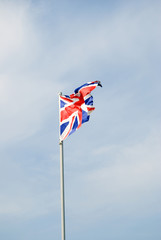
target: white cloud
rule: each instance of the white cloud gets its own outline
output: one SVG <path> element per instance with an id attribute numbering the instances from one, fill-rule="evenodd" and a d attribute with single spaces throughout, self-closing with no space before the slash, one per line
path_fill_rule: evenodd
<path id="1" fill-rule="evenodd" d="M 60 89 L 60 85 L 57 81 L 53 80 L 46 74 L 45 70 L 39 69 L 36 73 L 34 66 L 38 64 L 38 59 L 41 52 L 41 39 L 39 39 L 39 33 L 35 28 L 36 26 L 30 13 L 30 5 L 23 2 L 20 4 L 13 4 L 8 2 L 4 4 L 0 3 L 0 64 L 0 112 L 1 116 L 0 123 L 0 132 L 1 130 L 0 142 L 4 143 L 11 139 L 15 141 L 18 138 L 23 138 L 29 136 L 37 131 L 41 126 L 48 110 L 47 106 L 56 103 L 57 93 Z"/>
<path id="2" fill-rule="evenodd" d="M 2 81 L 3 91 L 1 107 L 1 122 L 0 126 L 1 130 L 1 135 L 0 139 L 4 142 L 10 139 L 23 138 L 29 136 L 34 133 L 40 128 L 42 123 L 45 116 L 48 112 L 47 106 L 50 106 L 51 103 L 55 104 L 57 96 L 56 94 L 59 89 L 57 83 L 53 84 L 51 81 L 47 81 L 31 79 L 29 75 L 27 80 L 27 77 L 22 76 L 23 79 L 13 79 L 13 77 L 8 75 L 5 79 L 3 76 L 4 82 Z"/>
<path id="3" fill-rule="evenodd" d="M 160 190 L 161 186 L 160 167 L 161 152 L 160 149 L 160 132 L 154 131 L 144 140 L 134 145 L 128 146 L 123 145 L 121 146 L 105 146 L 98 149 L 94 150 L 95 157 L 93 157 L 93 164 L 96 157 L 99 158 L 99 165 L 95 168 L 92 167 L 88 172 L 80 173 L 79 176 L 74 175 L 74 180 L 70 185 L 67 202 L 68 206 L 68 211 L 71 212 L 71 216 L 76 216 L 83 222 L 84 216 L 93 216 L 92 221 L 97 221 L 106 215 L 110 217 L 126 215 L 127 216 L 134 216 L 139 215 L 150 216 L 161 211 L 160 206 Z M 79 187 L 79 195 L 72 194 Z"/>
<path id="4" fill-rule="evenodd" d="M 0 36 L 1 34 L 0 43 L 0 63 L 4 62 L 9 57 L 10 57 L 18 52 L 23 49 L 24 45 L 26 45 L 27 38 L 26 37 L 28 31 L 29 23 L 27 20 L 27 8 L 26 4 L 20 4 L 4 3 L 0 2 Z"/>
<path id="5" fill-rule="evenodd" d="M 135 64 L 134 66 L 140 63 L 142 67 L 147 70 L 147 64 L 149 60 L 149 56 L 151 53 L 150 48 L 155 52 L 161 51 L 160 44 L 161 37 L 159 29 L 160 13 L 158 6 L 154 4 L 153 7 L 148 5 L 137 10 L 129 4 L 128 6 L 118 10 L 113 14 L 105 16 L 105 15 L 98 18 L 88 19 L 87 17 L 82 20 L 76 18 L 75 22 L 71 22 L 71 19 L 63 19 L 62 24 L 60 21 L 60 29 L 63 29 L 63 35 L 60 30 L 63 41 L 63 52 L 60 51 L 62 47 L 62 42 L 56 46 L 61 54 L 57 54 L 58 58 L 56 59 L 64 69 L 70 69 L 76 67 L 81 67 L 85 65 L 90 66 L 94 62 L 99 63 L 99 61 L 106 63 L 107 67 L 113 65 L 121 65 Z"/>
<path id="6" fill-rule="evenodd" d="M 57 175 L 54 169 L 53 157 L 49 157 L 43 161 L 38 160 L 38 164 L 35 163 L 36 161 L 33 156 L 25 162 L 25 159 L 20 160 L 13 154 L 10 158 L 8 153 L 1 155 L 0 162 L 0 178 L 1 176 L 0 186 L 1 190 L 0 195 L 0 215 L 20 217 L 31 218 L 52 213 L 56 213 L 58 210 L 59 202 L 58 204 L 60 192 L 59 191 L 57 181 L 55 181 L 55 175 Z"/>

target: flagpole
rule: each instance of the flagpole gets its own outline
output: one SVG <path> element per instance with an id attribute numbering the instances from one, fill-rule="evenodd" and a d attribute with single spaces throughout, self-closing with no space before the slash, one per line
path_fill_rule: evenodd
<path id="1" fill-rule="evenodd" d="M 61 191 L 61 234 L 62 240 L 65 240 L 65 200 L 64 183 L 64 154 L 63 145 L 63 141 L 60 141 L 59 139 L 60 151 L 60 175 Z M 59 132 L 60 130 L 60 97 L 62 94 L 60 91 L 59 96 Z M 60 137 L 60 134 L 59 135 Z"/>

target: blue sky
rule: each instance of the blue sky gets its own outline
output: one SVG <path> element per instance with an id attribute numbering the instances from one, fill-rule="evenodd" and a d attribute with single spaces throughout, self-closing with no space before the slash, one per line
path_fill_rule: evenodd
<path id="1" fill-rule="evenodd" d="M 74 240 L 108 240 L 148 240 L 161 238 L 161 182 L 160 167 L 161 153 L 160 144 L 161 131 L 160 127 L 161 113 L 160 109 L 161 95 L 161 32 L 160 28 L 161 16 L 161 1 L 29 1 L 0 1 L 0 176 L 0 240 L 56 240 L 60 239 L 61 230 L 60 207 L 60 179 L 58 133 L 58 91 L 68 94 L 73 93 L 74 89 L 89 81 L 100 79 L 104 88 L 97 88 L 93 91 L 95 110 L 92 114 L 89 122 L 85 124 L 75 133 L 65 140 L 65 187 L 66 209 L 66 231 L 67 239 Z"/>

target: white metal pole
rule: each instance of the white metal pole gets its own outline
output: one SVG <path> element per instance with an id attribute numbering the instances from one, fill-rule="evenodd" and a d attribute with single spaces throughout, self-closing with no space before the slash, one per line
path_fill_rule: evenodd
<path id="1" fill-rule="evenodd" d="M 63 141 L 59 141 L 60 149 L 60 174 L 61 190 L 61 234 L 62 240 L 65 240 L 65 200 L 64 183 L 64 154 L 63 145 Z M 60 113 L 60 97 L 62 94 L 63 93 L 59 93 L 59 115 Z M 59 116 L 59 124 L 60 122 L 60 114 Z M 59 125 L 59 132 L 60 130 L 60 123 Z"/>
<path id="2" fill-rule="evenodd" d="M 62 240 L 65 240 L 65 201 L 64 186 L 64 158 L 63 145 L 63 141 L 59 143 L 60 145 L 60 169 L 61 185 L 61 226 L 62 236 Z"/>

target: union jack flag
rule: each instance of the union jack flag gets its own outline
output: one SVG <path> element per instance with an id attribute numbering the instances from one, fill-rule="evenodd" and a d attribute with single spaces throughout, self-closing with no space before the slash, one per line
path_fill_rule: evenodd
<path id="1" fill-rule="evenodd" d="M 92 82 L 88 82 L 76 89 L 75 88 L 74 94 L 69 95 L 71 96 L 65 95 L 60 95 L 60 100 L 59 98 L 60 104 L 60 141 L 63 141 L 67 136 L 72 134 L 75 131 L 80 128 L 82 124 L 88 121 L 90 117 L 90 113 L 96 108 L 94 107 L 93 106 L 93 98 L 91 94 L 90 94 L 92 90 L 93 90 L 98 86 L 102 86 L 100 81 L 94 81 Z"/>

